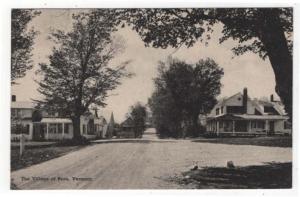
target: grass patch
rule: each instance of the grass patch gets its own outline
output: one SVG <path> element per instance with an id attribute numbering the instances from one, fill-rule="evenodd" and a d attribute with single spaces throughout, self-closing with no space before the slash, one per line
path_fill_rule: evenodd
<path id="1" fill-rule="evenodd" d="M 78 150 L 84 146 L 59 146 L 55 147 L 51 146 L 52 147 L 37 148 L 25 149 L 25 150 L 22 156 L 20 157 L 19 149 L 11 149 L 11 171 L 13 171 L 27 167 L 31 166 L 32 165 L 37 164 L 56 158 L 64 155 L 70 152 Z"/>
<path id="2" fill-rule="evenodd" d="M 252 138 L 246 137 L 234 137 L 214 138 L 205 138 L 194 140 L 191 141 L 193 142 L 197 142 L 216 143 L 224 144 L 243 145 L 251 145 L 262 146 L 281 147 L 292 147 L 292 137 L 290 136 L 281 136 L 277 137 L 250 137 Z"/>
<path id="3" fill-rule="evenodd" d="M 238 167 L 231 169 L 223 167 L 206 167 L 201 169 L 185 172 L 181 174 L 184 175 L 180 178 L 178 177 L 171 179 L 171 180 L 187 187 L 187 188 L 206 189 L 267 189 L 292 188 L 292 163 L 291 162 L 287 163 L 269 163 L 265 165 L 259 166 L 254 166 Z M 194 187 L 189 187 L 192 185 Z"/>

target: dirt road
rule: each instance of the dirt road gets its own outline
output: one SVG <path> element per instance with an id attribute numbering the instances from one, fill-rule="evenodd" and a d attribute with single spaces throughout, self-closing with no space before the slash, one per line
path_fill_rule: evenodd
<path id="1" fill-rule="evenodd" d="M 188 140 L 160 140 L 156 138 L 154 130 L 148 129 L 142 140 L 115 142 L 111 143 L 107 142 L 90 146 L 64 156 L 27 168 L 13 172 L 11 177 L 18 188 L 23 189 L 169 189 L 180 188 L 180 186 L 164 180 L 164 178 L 178 174 L 183 171 L 188 170 L 190 166 L 197 163 L 200 166 L 225 166 L 228 160 L 234 161 L 235 165 L 244 166 L 248 165 L 261 164 L 272 161 L 279 162 L 286 162 L 292 160 L 292 148 L 280 148 L 242 145 L 232 145 L 192 142 Z"/>

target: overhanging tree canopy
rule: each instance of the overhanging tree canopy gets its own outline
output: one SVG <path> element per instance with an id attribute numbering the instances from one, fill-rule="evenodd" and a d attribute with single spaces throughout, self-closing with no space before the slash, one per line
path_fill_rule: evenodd
<path id="1" fill-rule="evenodd" d="M 263 59 L 268 57 L 272 66 L 275 75 L 276 85 L 276 91 L 280 97 L 285 106 L 287 112 L 292 118 L 292 77 L 293 73 L 292 56 L 292 48 L 293 44 L 292 40 L 293 30 L 293 12 L 292 8 L 213 8 L 206 9 L 202 8 L 189 9 L 125 9 L 119 11 L 121 16 L 126 19 L 128 23 L 133 29 L 137 31 L 147 46 L 160 47 L 160 48 L 177 47 L 184 45 L 191 47 L 195 42 L 205 40 L 204 35 L 209 39 L 210 35 L 213 31 L 213 25 L 217 23 L 223 24 L 223 35 L 220 39 L 220 43 L 230 38 L 237 40 L 239 44 L 232 49 L 237 56 L 249 51 L 256 53 Z"/>

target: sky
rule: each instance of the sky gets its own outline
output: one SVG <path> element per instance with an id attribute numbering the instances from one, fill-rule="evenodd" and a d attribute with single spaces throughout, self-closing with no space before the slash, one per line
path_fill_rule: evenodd
<path id="1" fill-rule="evenodd" d="M 122 84 L 114 90 L 106 100 L 107 105 L 103 111 L 113 111 L 116 122 L 123 121 L 131 105 L 139 102 L 146 104 L 154 89 L 153 78 L 157 77 L 157 67 L 159 61 L 166 61 L 169 56 L 191 63 L 195 63 L 201 59 L 210 57 L 216 61 L 224 70 L 224 75 L 221 81 L 222 83 L 221 93 L 218 98 L 227 97 L 242 91 L 243 87 L 247 87 L 249 96 L 253 98 L 269 97 L 272 93 L 278 99 L 275 89 L 275 78 L 269 59 L 261 60 L 257 54 L 249 53 L 239 56 L 234 56 L 231 50 L 237 44 L 236 41 L 229 40 L 219 45 L 218 39 L 222 36 L 220 25 L 216 26 L 208 45 L 197 41 L 194 46 L 189 48 L 183 47 L 176 49 L 172 48 L 164 49 L 158 49 L 150 47 L 146 47 L 136 32 L 127 27 L 119 30 L 117 35 L 122 37 L 125 43 L 125 47 L 123 53 L 119 54 L 112 60 L 111 64 L 119 64 L 127 60 L 131 60 L 130 64 L 127 66 L 127 70 L 135 74 L 133 77 L 122 80 Z M 55 9 L 43 9 L 41 15 L 33 19 L 29 25 L 39 32 L 35 40 L 32 59 L 35 67 L 27 72 L 26 76 L 16 81 L 18 85 L 12 85 L 12 94 L 17 95 L 17 101 L 29 101 L 42 97 L 37 91 L 38 85 L 34 80 L 39 80 L 35 73 L 38 68 L 38 63 L 48 63 L 48 57 L 51 53 L 54 43 L 47 38 L 53 28 L 67 31 L 71 29 L 72 25 L 71 14 L 75 10 Z"/>

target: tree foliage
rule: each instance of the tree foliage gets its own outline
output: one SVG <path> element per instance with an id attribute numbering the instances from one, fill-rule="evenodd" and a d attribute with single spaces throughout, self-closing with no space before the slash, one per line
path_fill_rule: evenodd
<path id="1" fill-rule="evenodd" d="M 155 85 L 155 90 L 150 99 L 149 100 L 149 105 L 153 114 L 154 123 L 159 133 L 164 136 L 179 137 L 185 137 L 186 135 L 195 136 L 199 133 L 198 128 L 198 118 L 199 114 L 207 114 L 213 107 L 216 103 L 216 96 L 220 95 L 221 79 L 223 75 L 223 71 L 213 60 L 208 58 L 208 59 L 198 61 L 196 64 L 189 64 L 183 61 L 173 59 L 169 59 L 168 62 L 160 62 L 159 69 L 159 76 L 154 79 Z"/>
<path id="2" fill-rule="evenodd" d="M 146 46 L 150 46 L 163 48 L 172 47 L 179 47 L 183 45 L 190 47 L 198 41 L 206 42 L 210 39 L 214 24 L 222 24 L 223 30 L 219 41 L 221 43 L 229 39 L 237 40 L 238 44 L 231 50 L 238 56 L 247 52 L 254 52 L 264 59 L 268 57 L 272 66 L 275 75 L 276 85 L 276 91 L 285 105 L 286 110 L 291 118 L 292 114 L 292 52 L 293 42 L 292 38 L 293 34 L 293 8 L 194 8 L 196 9 L 188 8 L 186 9 L 126 9 L 120 10 L 120 15 L 124 17 L 134 30 L 136 30 L 144 42 Z"/>
<path id="3" fill-rule="evenodd" d="M 135 137 L 140 137 L 142 136 L 145 129 L 146 118 L 147 116 L 147 111 L 145 106 L 138 102 L 134 105 L 130 107 L 130 111 L 128 115 L 128 118 L 131 118 L 132 122 L 133 122 Z"/>
<path id="4" fill-rule="evenodd" d="M 41 13 L 30 9 L 12 9 L 11 18 L 11 83 L 15 85 L 15 80 L 25 76 L 27 70 L 32 68 L 32 59 L 31 61 L 34 39 L 38 32 L 32 28 L 28 30 L 28 25 L 31 20 L 35 17 Z"/>
<path id="5" fill-rule="evenodd" d="M 99 12 L 93 11 L 73 15 L 73 27 L 70 32 L 66 32 L 59 30 L 54 31 L 51 35 L 51 39 L 56 43 L 56 47 L 53 48 L 52 53 L 49 57 L 49 64 L 41 63 L 40 68 L 37 73 L 41 75 L 42 79 L 38 82 L 39 86 L 38 90 L 45 98 L 38 101 L 42 107 L 50 110 L 54 110 L 65 116 L 68 116 L 72 118 L 74 130 L 74 138 L 80 137 L 80 116 L 86 112 L 91 105 L 104 106 L 108 93 L 119 85 L 122 78 L 130 76 L 125 67 L 130 62 L 124 62 L 120 65 L 116 66 L 112 66 L 108 63 L 119 53 L 122 48 L 122 43 L 115 43 L 111 33 L 117 31 L 116 27 L 118 23 L 115 19 L 114 10 L 105 10 Z"/>

